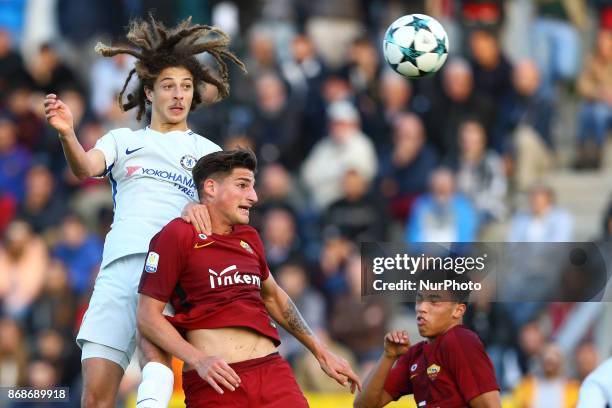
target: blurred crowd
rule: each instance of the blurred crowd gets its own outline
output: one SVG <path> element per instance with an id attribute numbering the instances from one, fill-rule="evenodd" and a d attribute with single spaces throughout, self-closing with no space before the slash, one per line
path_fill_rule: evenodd
<path id="1" fill-rule="evenodd" d="M 72 110 L 79 139 L 87 150 L 110 128 L 145 126 L 119 110 L 116 98 L 133 63 L 130 57 L 99 58 L 92 51 L 98 39 L 121 44 L 129 20 L 152 11 L 169 26 L 191 14 L 196 22 L 218 25 L 232 36 L 232 48 L 246 63 L 249 74 L 231 73 L 231 97 L 190 114 L 191 129 L 225 147 L 250 146 L 260 159 L 257 187 L 259 203 L 251 221 L 262 234 L 271 271 L 300 309 L 312 328 L 364 374 L 380 354 L 384 332 L 400 322 L 410 323 L 411 307 L 361 300 L 359 241 L 466 242 L 480 240 L 542 242 L 575 240 L 573 215 L 556 202 L 554 191 L 545 181 L 560 166 L 574 172 L 601 169 L 607 134 L 612 124 L 612 1 L 606 0 L 260 0 L 256 1 L 62 0 L 7 0 L 0 4 L 0 353 L 0 386 L 30 385 L 40 387 L 62 384 L 79 390 L 80 353 L 73 340 L 98 272 L 104 238 L 112 223 L 113 207 L 108 180 L 96 179 L 79 182 L 67 168 L 58 138 L 45 123 L 42 101 L 44 93 L 56 93 Z M 580 381 L 604 358 L 595 346 L 593 327 L 586 327 L 573 348 L 563 350 L 554 342 L 578 305 L 538 303 L 521 309 L 483 301 L 472 307 L 465 322 L 479 333 L 494 361 L 502 390 L 513 394 L 518 407 L 537 406 L 539 397 L 550 406 L 570 406 Z M 441 21 L 449 33 L 452 52 L 438 75 L 409 81 L 388 69 L 381 54 L 381 38 L 388 24 L 403 14 L 428 13 Z M 296 341 L 283 333 L 282 353 L 290 360 L 305 391 L 338 391 Z M 602 219 L 600 242 L 612 240 L 612 206 Z M 570 144 L 576 156 L 564 164 L 558 161 L 559 140 Z"/>

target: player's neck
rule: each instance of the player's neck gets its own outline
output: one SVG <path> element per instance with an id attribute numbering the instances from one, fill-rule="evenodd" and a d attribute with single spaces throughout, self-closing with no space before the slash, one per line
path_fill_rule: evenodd
<path id="1" fill-rule="evenodd" d="M 226 235 L 233 232 L 233 224 L 228 222 L 219 214 L 215 210 L 212 206 L 208 206 L 209 213 L 211 221 L 211 229 L 213 234 L 222 235 Z"/>
<path id="2" fill-rule="evenodd" d="M 177 123 L 166 123 L 159 120 L 155 117 L 152 117 L 151 123 L 149 127 L 153 130 L 161 133 L 165 133 L 173 131 L 186 131 L 188 128 L 187 122 L 185 121 Z"/>
<path id="3" fill-rule="evenodd" d="M 455 327 L 463 323 L 460 322 L 457 322 L 453 323 L 440 333 L 434 337 L 430 337 L 426 340 L 430 343 L 434 342 L 437 339 L 442 336 L 450 330 Z"/>

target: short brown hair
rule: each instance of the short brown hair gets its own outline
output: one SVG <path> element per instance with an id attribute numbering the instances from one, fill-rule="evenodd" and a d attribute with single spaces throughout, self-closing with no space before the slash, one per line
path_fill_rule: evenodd
<path id="1" fill-rule="evenodd" d="M 222 151 L 215 152 L 202 157 L 197 162 L 192 171 L 193 179 L 196 185 L 199 197 L 202 198 L 202 185 L 205 180 L 211 178 L 219 180 L 225 177 L 231 173 L 234 168 L 245 168 L 256 173 L 257 169 L 257 159 L 254 153 L 251 149 L 239 148 L 234 150 Z"/>

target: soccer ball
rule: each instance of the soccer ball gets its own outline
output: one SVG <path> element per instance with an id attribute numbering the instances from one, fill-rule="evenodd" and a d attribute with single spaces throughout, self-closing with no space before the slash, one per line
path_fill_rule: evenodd
<path id="1" fill-rule="evenodd" d="M 449 44 L 447 33 L 439 22 L 430 16 L 419 14 L 412 14 L 401 17 L 393 22 L 386 31 L 383 42 L 383 54 L 387 62 L 396 72 L 407 77 L 414 78 L 422 77 L 437 72 L 447 59 Z"/>

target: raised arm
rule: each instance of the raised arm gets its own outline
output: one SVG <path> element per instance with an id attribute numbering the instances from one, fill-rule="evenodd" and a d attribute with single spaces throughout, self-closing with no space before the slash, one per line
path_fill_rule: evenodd
<path id="1" fill-rule="evenodd" d="M 262 284 L 262 296 L 267 310 L 271 317 L 297 339 L 308 348 L 318 361 L 323 371 L 329 376 L 337 381 L 340 385 L 346 385 L 348 381 L 351 385 L 351 392 L 354 392 L 356 388 L 361 390 L 361 383 L 357 375 L 355 374 L 346 360 L 333 354 L 314 334 L 303 318 L 295 305 L 283 289 L 278 286 L 273 277 L 270 275 Z"/>
<path id="2" fill-rule="evenodd" d="M 106 169 L 105 159 L 103 153 L 97 149 L 93 149 L 86 152 L 78 141 L 74 130 L 73 117 L 71 112 L 67 105 L 62 102 L 54 93 L 46 95 L 44 103 L 46 118 L 49 124 L 58 131 L 60 140 L 68 164 L 75 176 L 81 180 L 94 176 L 99 176 L 103 174 Z"/>
<path id="3" fill-rule="evenodd" d="M 138 329 L 140 334 L 159 347 L 187 363 L 196 369 L 199 375 L 211 385 L 219 394 L 225 393 L 219 384 L 232 391 L 239 385 L 240 379 L 233 369 L 219 356 L 208 356 L 185 340 L 179 333 L 166 319 L 162 314 L 166 303 L 146 295 L 140 294 L 137 315 Z"/>
<path id="4" fill-rule="evenodd" d="M 370 372 L 364 382 L 363 390 L 356 396 L 354 403 L 354 408 L 376 408 L 383 407 L 394 399 L 384 388 L 385 382 L 390 371 L 397 359 L 408 351 L 410 343 L 406 332 L 394 331 L 386 334 L 384 340 L 384 352 L 374 367 Z"/>

